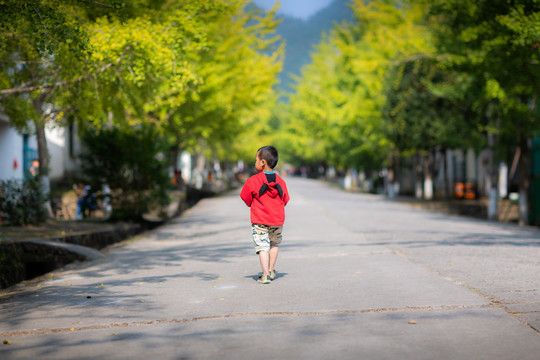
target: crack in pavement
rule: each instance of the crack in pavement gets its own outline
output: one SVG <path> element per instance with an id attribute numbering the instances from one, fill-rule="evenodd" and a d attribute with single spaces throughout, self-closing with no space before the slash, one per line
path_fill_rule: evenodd
<path id="1" fill-rule="evenodd" d="M 446 276 L 437 270 L 431 268 L 425 264 L 414 259 L 407 253 L 400 250 L 394 249 L 387 245 L 383 245 L 397 255 L 406 259 L 412 263 L 422 267 L 434 274 L 442 278 L 459 286 L 461 286 L 473 292 L 491 302 L 491 306 L 502 309 L 509 315 L 513 317 L 537 333 L 540 333 L 540 330 L 523 318 L 523 314 L 529 314 L 534 312 L 519 312 L 513 311 L 507 307 L 507 305 L 520 304 L 533 304 L 529 302 L 520 303 L 504 302 L 492 296 L 485 294 L 480 290 L 466 283 L 457 280 L 451 277 Z M 536 289 L 531 290 L 527 289 L 528 290 L 510 290 L 506 292 L 527 292 L 531 291 L 535 293 Z"/>
<path id="2" fill-rule="evenodd" d="M 314 316 L 380 313 L 412 312 L 421 311 L 434 311 L 441 310 L 445 311 L 494 308 L 500 308 L 495 304 L 481 304 L 479 305 L 430 306 L 416 307 L 392 308 L 368 309 L 319 311 L 297 312 L 268 312 L 238 313 L 223 315 L 214 315 L 197 317 L 182 319 L 165 319 L 145 321 L 140 321 L 94 325 L 67 328 L 49 328 L 9 331 L 0 333 L 0 337 L 12 337 L 34 335 L 41 335 L 96 330 L 156 325 L 185 323 L 208 320 L 254 317 L 270 317 L 287 316 L 291 317 Z"/>

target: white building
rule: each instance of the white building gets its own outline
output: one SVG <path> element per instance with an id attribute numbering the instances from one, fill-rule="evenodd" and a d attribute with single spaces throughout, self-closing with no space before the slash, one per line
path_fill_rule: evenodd
<path id="1" fill-rule="evenodd" d="M 32 160 L 38 159 L 38 150 L 37 141 L 35 135 L 29 135 L 21 134 L 13 127 L 10 124 L 9 118 L 0 113 L 0 180 L 19 179 L 23 179 L 30 169 Z M 78 169 L 77 154 L 79 154 L 81 149 L 80 141 L 76 135 L 76 131 L 74 126 L 66 127 L 53 127 L 46 129 L 46 135 L 49 154 L 49 178 L 53 181 L 59 180 L 70 174 L 75 173 Z"/>
<path id="2" fill-rule="evenodd" d="M 11 126 L 8 118 L 4 115 L 0 113 L 0 180 L 17 179 L 22 179 L 26 171 L 30 168 L 32 160 L 37 158 L 37 144 L 35 136 L 23 135 L 19 134 L 16 129 Z"/>
<path id="3" fill-rule="evenodd" d="M 77 173 L 80 169 L 78 158 L 78 156 L 82 151 L 82 146 L 77 134 L 76 125 L 70 125 L 66 127 L 57 127 L 46 129 L 47 146 L 49 153 L 49 176 L 52 181 L 60 180 L 70 175 Z"/>

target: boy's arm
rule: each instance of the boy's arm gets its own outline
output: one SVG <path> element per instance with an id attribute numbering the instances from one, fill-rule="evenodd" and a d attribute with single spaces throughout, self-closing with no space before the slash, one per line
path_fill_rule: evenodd
<path id="1" fill-rule="evenodd" d="M 288 190 L 284 181 L 281 185 L 282 185 L 282 189 L 284 190 L 283 200 L 284 204 L 286 206 L 290 199 L 288 192 Z"/>
<path id="2" fill-rule="evenodd" d="M 240 195 L 241 199 L 245 202 L 248 207 L 250 207 L 252 203 L 253 199 L 253 197 L 249 184 L 249 179 L 244 185 L 241 191 Z"/>

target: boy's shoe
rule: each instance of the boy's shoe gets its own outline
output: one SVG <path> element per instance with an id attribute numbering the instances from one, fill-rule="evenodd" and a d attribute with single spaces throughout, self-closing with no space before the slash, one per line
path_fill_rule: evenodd
<path id="1" fill-rule="evenodd" d="M 267 275 L 263 275 L 260 277 L 259 278 L 257 282 L 261 284 L 270 284 L 271 282 Z"/>
<path id="2" fill-rule="evenodd" d="M 276 274 L 275 270 L 272 270 L 269 275 L 270 280 L 274 280 L 276 278 Z"/>

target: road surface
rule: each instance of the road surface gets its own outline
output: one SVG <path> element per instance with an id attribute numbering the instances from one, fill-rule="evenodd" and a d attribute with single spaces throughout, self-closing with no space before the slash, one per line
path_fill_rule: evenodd
<path id="1" fill-rule="evenodd" d="M 248 209 L 238 197 L 239 190 L 214 198 L 204 200 L 178 218 L 157 229 L 106 249 L 101 259 L 77 264 L 0 292 L 0 359 L 420 359 L 540 359 L 540 230 L 428 212 L 390 201 L 381 196 L 348 193 L 318 181 L 288 177 L 287 181 L 291 197 L 286 213 L 283 242 L 277 265 L 278 277 L 269 285 L 257 284 L 260 268 L 251 240 Z"/>

